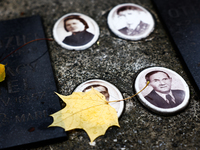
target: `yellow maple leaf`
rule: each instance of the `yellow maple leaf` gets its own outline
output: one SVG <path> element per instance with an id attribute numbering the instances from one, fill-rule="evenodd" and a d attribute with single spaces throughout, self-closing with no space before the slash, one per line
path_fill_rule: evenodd
<path id="1" fill-rule="evenodd" d="M 0 82 L 4 81 L 6 76 L 5 69 L 5 65 L 1 64 L 0 65 Z"/>
<path id="2" fill-rule="evenodd" d="M 68 96 L 64 96 L 59 94 L 56 94 L 66 103 L 66 107 L 59 111 L 51 115 L 55 121 L 48 127 L 57 126 L 64 128 L 66 132 L 67 131 L 74 129 L 81 129 L 85 130 L 90 138 L 91 143 L 92 142 L 98 137 L 105 134 L 106 130 L 111 126 L 119 126 L 117 113 L 115 109 L 109 105 L 105 98 L 106 97 L 96 90 L 92 88 L 93 89 L 87 92 L 75 92 Z"/>

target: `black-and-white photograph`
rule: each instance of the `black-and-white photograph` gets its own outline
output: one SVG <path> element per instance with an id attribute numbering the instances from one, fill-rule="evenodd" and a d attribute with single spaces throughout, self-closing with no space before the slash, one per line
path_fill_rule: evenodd
<path id="1" fill-rule="evenodd" d="M 183 108 L 188 104 L 189 98 L 189 89 L 187 84 L 182 77 L 175 72 L 169 69 L 161 67 L 153 67 L 144 70 L 140 73 L 136 79 L 135 84 L 135 89 L 138 93 L 149 81 L 149 85 L 138 95 L 142 103 L 148 107 L 149 107 L 155 111 L 159 111 L 165 113 L 177 111 Z"/>
<path id="2" fill-rule="evenodd" d="M 58 20 L 54 26 L 53 33 L 56 42 L 64 48 L 71 50 L 82 50 L 86 49 L 94 44 L 97 40 L 99 36 L 99 28 L 96 22 L 91 18 L 85 15 L 78 13 L 71 13 L 62 17 Z"/>
<path id="3" fill-rule="evenodd" d="M 103 80 L 97 79 L 92 79 L 94 80 L 89 80 L 85 82 L 84 82 L 77 87 L 74 91 L 75 92 L 87 92 L 93 88 L 98 91 L 105 96 L 105 98 L 107 101 L 122 100 L 123 98 L 121 93 L 115 86 L 108 82 Z M 117 112 L 119 118 L 122 113 L 124 108 L 124 101 L 122 101 L 118 102 L 109 103 Z"/>
<path id="4" fill-rule="evenodd" d="M 154 21 L 152 15 L 144 8 L 138 5 L 130 3 L 126 3 L 128 4 L 122 4 L 118 5 L 111 10 L 108 16 L 108 24 L 111 30 L 118 36 L 124 39 L 133 40 L 139 40 L 146 37 L 153 31 L 154 27 Z"/>

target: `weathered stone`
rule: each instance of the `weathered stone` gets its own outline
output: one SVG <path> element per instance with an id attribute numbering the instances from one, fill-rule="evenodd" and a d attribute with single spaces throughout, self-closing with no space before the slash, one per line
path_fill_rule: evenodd
<path id="1" fill-rule="evenodd" d="M 145 39 L 136 42 L 124 40 L 117 37 L 108 29 L 107 22 L 107 16 L 110 9 L 117 5 L 125 2 L 124 0 L 112 0 L 108 1 L 102 0 L 44 0 L 40 1 L 20 0 L 4 0 L 0 2 L 0 20 L 4 20 L 13 19 L 25 16 L 31 16 L 38 13 L 42 18 L 46 37 L 52 37 L 52 30 L 55 23 L 59 18 L 65 14 L 73 12 L 79 12 L 91 17 L 96 21 L 100 28 L 99 44 L 95 44 L 89 48 L 83 51 L 69 51 L 59 46 L 56 42 L 48 41 L 49 49 L 56 80 L 58 87 L 58 93 L 66 95 L 71 94 L 76 87 L 83 82 L 88 80 L 97 78 L 105 80 L 111 83 L 117 87 L 125 98 L 134 94 L 132 86 L 135 78 L 140 71 L 149 66 L 159 66 L 168 68 L 173 70 L 182 76 L 189 85 L 191 93 L 190 103 L 186 109 L 178 114 L 169 117 L 156 115 L 147 109 L 135 98 L 126 101 L 125 109 L 119 120 L 120 128 L 114 127 L 108 129 L 105 135 L 100 137 L 95 140 L 95 146 L 89 145 L 89 139 L 86 133 L 81 130 L 75 130 L 67 132 L 69 136 L 68 140 L 60 141 L 55 144 L 49 142 L 45 145 L 36 148 L 32 147 L 31 150 L 45 150 L 49 149 L 58 150 L 74 149 L 72 150 L 89 149 L 102 150 L 111 149 L 115 150 L 124 149 L 130 150 L 135 149 L 199 149 L 200 145 L 200 115 L 199 110 L 200 106 L 198 98 L 183 66 L 179 59 L 179 55 L 176 53 L 175 48 L 163 26 L 153 5 L 151 0 L 130 0 L 126 2 L 138 4 L 147 9 L 153 16 L 156 23 L 155 30 Z"/>

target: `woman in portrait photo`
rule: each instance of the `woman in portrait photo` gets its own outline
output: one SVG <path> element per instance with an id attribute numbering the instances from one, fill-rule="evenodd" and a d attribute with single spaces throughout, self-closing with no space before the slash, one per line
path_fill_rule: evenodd
<path id="1" fill-rule="evenodd" d="M 86 44 L 92 40 L 94 36 L 93 34 L 85 30 L 89 28 L 89 27 L 86 21 L 79 16 L 77 15 L 70 15 L 64 19 L 64 28 L 67 32 L 71 32 L 71 35 L 66 37 L 65 38 L 62 42 L 65 44 L 72 46 L 81 46 Z"/>

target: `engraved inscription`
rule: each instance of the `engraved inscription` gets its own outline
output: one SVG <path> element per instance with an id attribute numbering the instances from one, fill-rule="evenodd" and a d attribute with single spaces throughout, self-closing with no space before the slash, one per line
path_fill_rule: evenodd
<path id="1" fill-rule="evenodd" d="M 14 36 L 10 37 L 5 38 L 7 39 L 6 47 L 5 45 L 6 48 L 10 47 L 14 47 L 15 45 L 14 43 L 13 45 L 13 40 Z"/>
<path id="2" fill-rule="evenodd" d="M 36 68 L 37 64 L 36 63 L 33 65 L 32 66 L 29 62 L 29 64 L 22 64 L 18 66 L 17 65 L 16 71 L 18 74 L 22 73 L 20 74 L 27 73 L 28 70 L 35 71 L 36 71 Z M 23 70 L 25 72 L 20 72 L 20 70 Z"/>
<path id="3" fill-rule="evenodd" d="M 23 44 L 20 39 L 20 36 L 16 36 L 16 42 L 17 46 L 19 46 L 23 45 Z"/>
<path id="4" fill-rule="evenodd" d="M 192 6 L 183 6 L 174 8 L 168 10 L 168 15 L 172 18 L 177 18 L 182 16 L 185 17 L 189 16 L 191 14 L 196 14 L 196 11 L 194 7 Z"/>
<path id="5" fill-rule="evenodd" d="M 10 102 L 10 98 L 8 96 L 8 99 L 4 100 L 5 99 L 1 99 L 2 103 L 6 106 L 8 106 L 9 102 Z"/>
<path id="6" fill-rule="evenodd" d="M 7 83 L 7 87 L 8 91 L 6 92 L 11 93 L 16 93 L 20 92 L 19 85 L 19 84 L 23 86 L 21 88 L 25 89 L 23 90 L 28 90 L 33 89 L 29 83 L 28 85 L 28 81 L 27 78 L 24 78 L 20 79 L 20 77 L 17 79 L 8 78 L 10 79 L 5 83 Z M 37 63 L 33 63 L 35 64 L 23 64 L 16 67 L 16 69 L 10 68 L 12 67 L 7 67 L 7 71 L 6 72 L 7 76 L 16 77 L 21 74 L 24 74 L 31 71 L 31 72 L 35 72 L 36 71 Z M 2 94 L 1 89 L 0 87 L 0 95 Z"/>
<path id="7" fill-rule="evenodd" d="M 2 40 L 1 39 L 0 42 L 0 50 L 3 46 Z"/>
<path id="8" fill-rule="evenodd" d="M 10 76 L 16 76 L 16 73 L 13 71 L 15 70 L 13 70 L 8 66 L 7 65 L 6 74 L 12 75 Z"/>
<path id="9" fill-rule="evenodd" d="M 18 115 L 14 117 L 16 118 L 16 122 L 25 122 L 25 114 L 23 114 L 19 117 Z"/>
<path id="10" fill-rule="evenodd" d="M 23 103 L 21 104 L 27 103 L 31 101 L 35 102 L 34 101 L 42 100 L 43 98 L 46 94 L 46 92 L 44 91 L 42 92 L 34 93 L 30 95 L 25 95 L 16 97 L 13 99 L 12 99 L 9 97 L 5 99 L 4 99 L 0 97 L 0 105 L 6 106 L 10 106 L 15 104 L 13 103 Z"/>
<path id="11" fill-rule="evenodd" d="M 170 9 L 168 12 L 169 16 L 173 18 L 176 18 L 180 16 L 179 13 L 180 12 L 176 9 Z"/>
<path id="12" fill-rule="evenodd" d="M 7 125 L 9 123 L 9 119 L 7 117 L 5 113 L 0 113 L 0 127 Z"/>
<path id="13" fill-rule="evenodd" d="M 20 115 L 22 116 L 16 115 L 15 117 L 16 123 L 26 122 L 34 120 L 43 119 L 41 118 L 46 118 L 47 116 L 47 111 L 45 110 L 41 111 L 38 111 L 32 114 L 31 113 L 25 114 Z"/>
<path id="14" fill-rule="evenodd" d="M 35 34 L 18 35 L 9 37 L 6 37 L 2 39 L 0 39 L 0 49 L 2 48 L 6 49 L 10 48 L 14 48 L 15 46 L 15 48 L 23 45 L 32 40 L 34 40 L 38 38 L 39 37 L 37 33 L 33 33 Z"/>
<path id="15" fill-rule="evenodd" d="M 18 80 L 11 80 L 7 82 L 8 88 L 8 93 L 18 93 L 19 92 L 19 88 L 17 84 Z"/>

